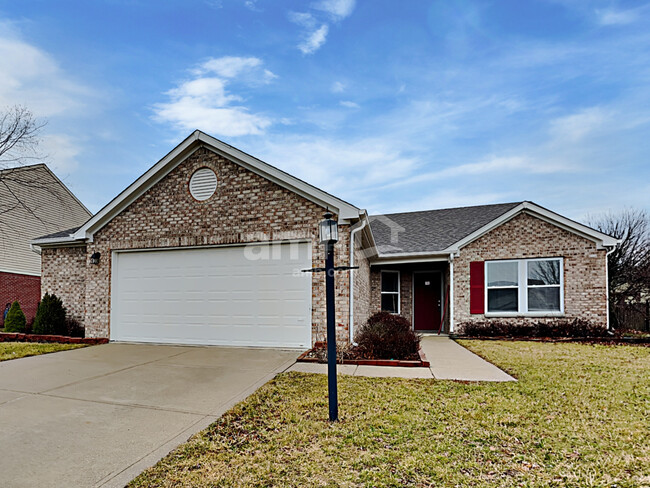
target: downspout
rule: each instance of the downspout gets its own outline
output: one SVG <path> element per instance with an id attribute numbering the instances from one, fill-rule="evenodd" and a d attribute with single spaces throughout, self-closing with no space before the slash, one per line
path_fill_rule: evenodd
<path id="1" fill-rule="evenodd" d="M 449 296 L 450 303 L 449 304 L 449 332 L 450 334 L 454 332 L 454 264 L 453 260 L 454 258 L 454 254 L 450 253 L 449 259 L 449 263 L 450 269 L 449 268 L 450 281 L 449 285 L 450 289 Z"/>
<path id="2" fill-rule="evenodd" d="M 349 276 L 349 340 L 352 344 L 354 336 L 354 323 L 353 319 L 354 305 L 354 269 L 350 269 Z M 363 230 L 367 225 L 367 217 L 357 223 L 358 227 L 352 226 L 350 233 L 350 245 L 349 266 L 354 266 L 355 237 L 357 232 Z"/>

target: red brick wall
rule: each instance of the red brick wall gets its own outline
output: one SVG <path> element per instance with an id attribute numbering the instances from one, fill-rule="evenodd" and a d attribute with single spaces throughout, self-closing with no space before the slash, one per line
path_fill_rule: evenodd
<path id="1" fill-rule="evenodd" d="M 41 282 L 41 278 L 37 276 L 24 275 L 11 273 L 0 272 L 0 322 L 4 327 L 3 314 L 6 303 L 17 300 L 25 314 L 28 325 L 34 319 L 40 298 Z"/>

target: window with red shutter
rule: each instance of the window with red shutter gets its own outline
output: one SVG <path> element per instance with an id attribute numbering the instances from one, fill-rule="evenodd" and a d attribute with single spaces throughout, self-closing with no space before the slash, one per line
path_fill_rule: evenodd
<path id="1" fill-rule="evenodd" d="M 485 267 L 483 261 L 474 261 L 470 263 L 470 314 L 484 314 L 484 273 Z"/>

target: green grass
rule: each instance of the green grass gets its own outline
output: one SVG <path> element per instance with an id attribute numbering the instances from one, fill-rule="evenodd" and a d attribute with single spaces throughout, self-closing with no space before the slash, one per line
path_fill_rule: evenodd
<path id="1" fill-rule="evenodd" d="M 650 485 L 650 348 L 521 342 L 468 341 L 463 344 L 519 377 L 519 383 L 468 384 L 448 381 L 339 377 L 341 422 L 328 424 L 326 376 L 293 373 L 281 375 L 130 483 L 131 487 L 165 486 L 238 487 L 362 486 L 367 487 L 499 486 L 637 487 Z"/>
<path id="2" fill-rule="evenodd" d="M 0 361 L 4 361 L 8 360 L 60 351 L 74 349 L 81 347 L 85 347 L 85 344 L 67 344 L 45 343 L 30 343 L 8 342 L 6 343 L 0 343 Z"/>

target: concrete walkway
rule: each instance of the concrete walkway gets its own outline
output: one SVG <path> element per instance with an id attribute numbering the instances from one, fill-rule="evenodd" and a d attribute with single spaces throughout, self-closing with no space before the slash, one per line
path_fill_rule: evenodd
<path id="1" fill-rule="evenodd" d="M 398 367 L 342 365 L 338 365 L 337 369 L 338 373 L 356 376 L 381 377 L 420 378 L 473 381 L 488 381 L 493 382 L 516 381 L 515 379 L 494 365 L 486 361 L 446 336 L 426 335 L 422 338 L 421 346 L 427 358 L 431 364 L 430 368 L 416 367 Z M 287 371 L 293 371 L 311 373 L 326 373 L 327 369 L 326 364 L 306 363 L 296 363 Z"/>

